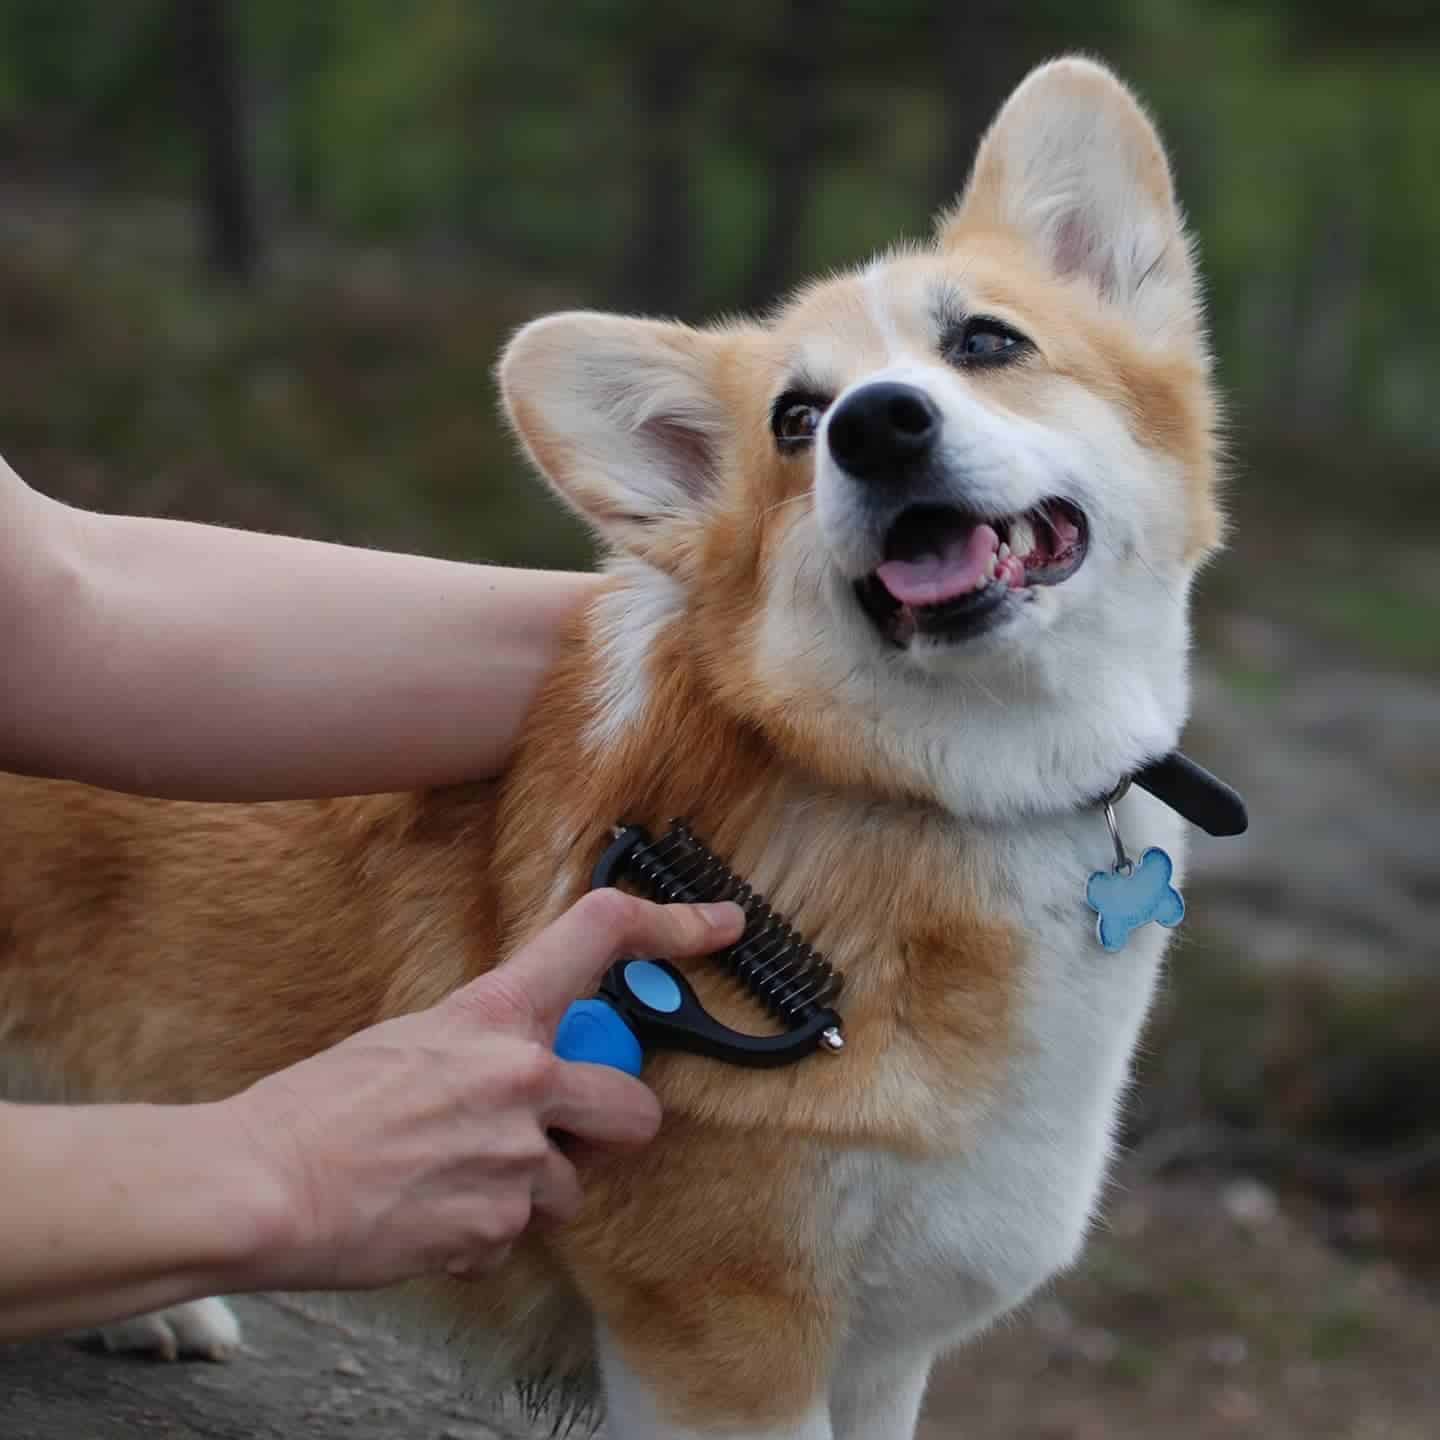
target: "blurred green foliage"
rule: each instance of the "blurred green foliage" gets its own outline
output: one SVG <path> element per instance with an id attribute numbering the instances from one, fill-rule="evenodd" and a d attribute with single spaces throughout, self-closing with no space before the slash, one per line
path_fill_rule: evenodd
<path id="1" fill-rule="evenodd" d="M 654 0 L 243 0 L 0 0 L 0 140 L 7 331 L 0 362 L 0 436 L 18 461 L 43 451 L 64 464 L 52 489 L 83 494 L 78 470 L 105 472 L 94 499 L 519 560 L 574 559 L 576 530 L 524 498 L 493 416 L 489 366 L 508 326 L 557 302 L 641 309 L 690 317 L 763 304 L 796 280 L 916 233 L 961 184 L 979 129 L 1029 66 L 1061 49 L 1083 48 L 1113 63 L 1147 98 L 1174 150 L 1181 191 L 1199 234 L 1239 457 L 1265 457 L 1244 483 L 1295 516 L 1325 506 L 1385 513 L 1385 493 L 1403 494 L 1407 524 L 1435 527 L 1440 414 L 1432 400 L 1440 375 L 1440 183 L 1430 153 L 1440 126 L 1439 20 L 1397 0 L 1356 9 L 1328 0 L 1097 0 L 1081 14 L 1058 0 L 734 0 L 724 7 Z M 264 262 L 259 283 L 240 296 L 208 287 L 181 240 L 176 218 L 203 209 L 204 121 L 182 9 L 205 4 L 226 18 L 237 73 L 243 180 L 252 195 Z"/>

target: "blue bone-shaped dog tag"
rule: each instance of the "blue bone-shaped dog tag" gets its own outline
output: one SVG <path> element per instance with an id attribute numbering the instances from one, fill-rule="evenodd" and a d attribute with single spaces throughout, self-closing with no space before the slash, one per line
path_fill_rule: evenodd
<path id="1" fill-rule="evenodd" d="M 1129 868 L 1095 872 L 1089 878 L 1086 895 L 1087 903 L 1098 915 L 1097 929 L 1100 945 L 1109 952 L 1122 950 L 1132 931 L 1151 921 L 1168 928 L 1178 925 L 1185 915 L 1184 898 L 1172 884 L 1173 862 L 1163 849 L 1152 847 L 1145 851 L 1137 864 Z"/>

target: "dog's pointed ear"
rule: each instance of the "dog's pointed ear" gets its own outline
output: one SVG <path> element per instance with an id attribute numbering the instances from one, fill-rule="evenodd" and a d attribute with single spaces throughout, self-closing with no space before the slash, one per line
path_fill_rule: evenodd
<path id="1" fill-rule="evenodd" d="M 699 512 L 716 481 L 720 447 L 728 422 L 713 385 L 720 344 L 718 336 L 675 324 L 584 311 L 553 315 L 525 326 L 514 336 L 499 365 L 500 388 L 509 417 L 532 459 L 566 501 L 611 544 L 627 550 L 648 551 L 670 522 L 687 520 Z"/>
<path id="2" fill-rule="evenodd" d="M 1085 59 L 1067 57 L 1034 70 L 1009 98 L 981 143 L 970 181 L 956 208 L 940 218 L 940 248 L 960 247 L 971 234 L 999 230 L 1018 236 L 1034 257 L 1058 275 L 1086 280 L 1106 302 L 1125 308 L 1141 333 L 1159 342 L 1198 336 L 1200 320 L 1195 269 L 1164 148 L 1155 127 L 1131 93 L 1107 68 Z"/>

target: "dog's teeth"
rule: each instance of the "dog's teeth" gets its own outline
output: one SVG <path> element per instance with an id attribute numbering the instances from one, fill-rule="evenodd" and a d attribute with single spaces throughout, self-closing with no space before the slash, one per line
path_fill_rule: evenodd
<path id="1" fill-rule="evenodd" d="M 1036 539 L 1034 530 L 1028 518 L 1022 517 L 1012 521 L 1010 528 L 1010 547 L 1013 554 L 1022 558 L 1030 554 L 1036 547 Z"/>
<path id="2" fill-rule="evenodd" d="M 1012 551 L 1008 542 L 1002 541 L 998 548 L 997 556 L 999 563 L 1007 559 L 1012 555 Z"/>
<path id="3" fill-rule="evenodd" d="M 992 552 L 987 559 L 986 568 L 986 576 L 987 580 L 994 580 L 996 577 L 998 556 L 998 552 Z"/>

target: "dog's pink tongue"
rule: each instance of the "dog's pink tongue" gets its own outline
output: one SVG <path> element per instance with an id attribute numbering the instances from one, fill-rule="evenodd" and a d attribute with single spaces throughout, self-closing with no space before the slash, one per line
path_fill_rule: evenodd
<path id="1" fill-rule="evenodd" d="M 953 536 L 945 542 L 940 552 L 921 555 L 913 559 L 887 561 L 877 568 L 876 576 L 895 600 L 905 605 L 924 606 L 939 604 L 978 589 L 987 577 L 988 562 L 998 549 L 998 536 L 990 526 L 982 524 L 965 534 Z"/>

